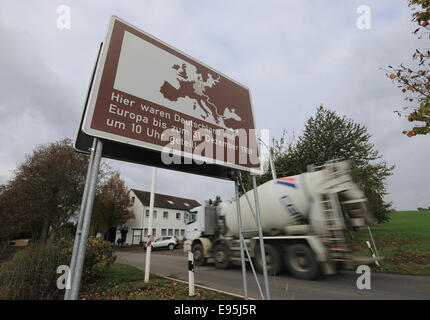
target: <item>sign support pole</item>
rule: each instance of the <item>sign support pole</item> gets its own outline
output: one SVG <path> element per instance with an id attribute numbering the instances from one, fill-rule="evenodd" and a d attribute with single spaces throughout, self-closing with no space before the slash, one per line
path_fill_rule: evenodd
<path id="1" fill-rule="evenodd" d="M 235 187 L 236 204 L 237 212 L 237 216 L 239 232 L 240 251 L 241 255 L 242 275 L 243 281 L 244 295 L 244 299 L 248 301 L 248 293 L 246 275 L 246 268 L 244 252 L 244 245 L 245 245 L 242 232 L 242 224 L 241 217 L 239 193 L 239 176 L 240 172 L 236 172 Z"/>
<path id="2" fill-rule="evenodd" d="M 93 164 L 94 158 L 94 153 L 96 146 L 96 139 L 93 139 L 92 147 L 90 150 L 90 154 L 87 171 L 84 190 L 82 199 L 81 204 L 79 217 L 76 231 L 73 249 L 72 256 L 69 268 L 69 273 L 67 279 L 67 285 L 65 291 L 64 300 L 70 300 L 71 291 L 71 287 L 69 287 L 72 283 L 74 273 L 76 265 L 77 254 L 80 244 L 82 229 L 83 222 L 84 220 L 85 208 L 88 197 L 88 191 L 90 182 L 91 170 Z"/>
<path id="3" fill-rule="evenodd" d="M 272 175 L 272 179 L 275 180 L 277 179 L 276 169 L 274 164 L 272 151 L 271 150 L 267 145 L 262 139 L 258 138 L 258 141 L 265 146 L 268 151 L 269 155 L 269 161 L 271 169 Z"/>
<path id="4" fill-rule="evenodd" d="M 152 234 L 152 229 L 153 211 L 154 207 L 155 187 L 156 169 L 157 168 L 153 167 L 152 176 L 152 181 L 150 199 L 149 219 L 148 222 L 148 239 L 147 244 L 146 253 L 145 272 L 144 281 L 146 284 L 149 280 L 150 272 L 151 248 Z"/>
<path id="5" fill-rule="evenodd" d="M 266 294 L 266 300 L 270 300 L 270 294 L 268 277 L 266 259 L 264 243 L 263 236 L 261 221 L 260 211 L 259 204 L 257 186 L 256 180 L 256 176 L 254 174 L 252 177 L 253 183 L 256 212 L 257 227 L 259 235 L 260 249 L 262 262 L 263 274 L 265 284 Z"/>
<path id="6" fill-rule="evenodd" d="M 90 181 L 88 189 L 88 199 L 86 200 L 83 225 L 82 230 L 77 256 L 75 273 L 72 279 L 72 285 L 70 297 L 71 300 L 77 300 L 78 298 L 81 281 L 82 274 L 89 231 L 90 226 L 93 207 L 96 188 L 97 178 L 99 171 L 102 153 L 103 146 L 103 142 L 101 139 L 95 138 L 96 142 L 96 147 L 95 154 L 92 166 L 91 165 Z"/>

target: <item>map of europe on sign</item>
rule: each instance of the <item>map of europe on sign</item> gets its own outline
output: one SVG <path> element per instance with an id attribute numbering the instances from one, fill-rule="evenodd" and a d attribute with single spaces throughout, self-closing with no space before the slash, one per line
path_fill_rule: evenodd
<path id="1" fill-rule="evenodd" d="M 201 70 L 195 65 L 191 64 L 172 54 L 167 52 L 152 44 L 126 31 L 124 37 L 114 87 L 118 90 L 132 94 L 139 97 L 187 114 L 225 128 L 237 128 L 241 119 L 233 105 L 229 105 L 222 101 L 218 102 L 216 98 L 218 84 L 223 80 L 219 74 L 212 71 Z"/>
<path id="2" fill-rule="evenodd" d="M 233 140 L 234 146 L 217 140 L 215 132 L 220 129 L 234 133 L 243 128 L 246 132 L 255 129 L 255 125 L 249 89 L 191 57 L 138 29 L 116 17 L 112 17 L 96 71 L 87 107 L 84 116 L 82 130 L 89 135 L 158 151 L 162 151 L 168 142 L 162 136 L 166 129 L 175 129 L 181 136 L 181 145 L 182 155 L 187 157 L 196 148 L 200 141 L 212 141 L 214 153 L 203 152 L 202 157 L 215 159 L 216 147 L 225 147 L 224 157 L 217 164 L 250 171 L 259 171 L 260 165 L 258 161 L 248 161 L 239 163 L 239 159 L 245 154 L 250 159 L 257 155 L 257 145 L 255 136 L 248 136 L 249 141 L 244 146 L 238 145 L 239 139 Z M 207 129 L 208 135 L 196 137 L 195 132 L 200 129 Z M 228 149 L 234 150 L 235 156 L 233 162 L 227 157 Z M 186 149 L 186 140 L 192 140 Z"/>

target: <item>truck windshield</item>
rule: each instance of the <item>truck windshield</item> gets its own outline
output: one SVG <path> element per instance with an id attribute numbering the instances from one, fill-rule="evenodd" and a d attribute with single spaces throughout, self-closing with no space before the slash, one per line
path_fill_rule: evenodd
<path id="1" fill-rule="evenodd" d="M 189 216 L 187 224 L 190 224 L 196 221 L 197 219 L 197 211 L 190 211 L 189 214 Z"/>

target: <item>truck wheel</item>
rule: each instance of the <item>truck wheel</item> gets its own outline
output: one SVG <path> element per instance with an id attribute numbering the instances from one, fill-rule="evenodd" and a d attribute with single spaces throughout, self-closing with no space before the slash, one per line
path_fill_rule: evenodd
<path id="1" fill-rule="evenodd" d="M 204 256 L 204 252 L 203 247 L 201 244 L 197 243 L 192 248 L 194 264 L 197 266 L 204 266 L 206 263 L 206 259 Z"/>
<path id="2" fill-rule="evenodd" d="M 285 256 L 285 263 L 291 274 L 295 277 L 300 279 L 309 280 L 313 280 L 319 277 L 320 273 L 320 268 L 310 247 L 304 244 L 293 244 L 287 248 Z"/>
<path id="3" fill-rule="evenodd" d="M 265 248 L 266 261 L 267 271 L 269 275 L 276 275 L 280 273 L 282 268 L 282 259 L 278 249 L 273 245 L 267 244 L 263 247 Z M 256 268 L 258 272 L 263 273 L 263 268 L 261 252 L 260 248 L 260 244 L 257 243 L 255 250 L 254 260 L 256 264 Z"/>
<path id="4" fill-rule="evenodd" d="M 225 269 L 229 268 L 230 264 L 230 251 L 227 245 L 223 243 L 218 243 L 215 247 L 213 255 L 215 262 L 215 264 L 216 268 L 221 269 Z"/>

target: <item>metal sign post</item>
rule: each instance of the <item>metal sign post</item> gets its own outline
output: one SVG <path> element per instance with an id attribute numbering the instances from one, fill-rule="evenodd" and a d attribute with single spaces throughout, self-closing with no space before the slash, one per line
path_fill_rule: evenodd
<path id="1" fill-rule="evenodd" d="M 258 138 L 258 141 L 265 146 L 268 151 L 269 155 L 269 161 L 271 169 L 273 181 L 277 179 L 276 169 L 274 164 L 272 150 L 270 148 L 262 139 Z"/>
<path id="2" fill-rule="evenodd" d="M 96 139 L 93 139 L 93 144 L 90 150 L 90 154 L 87 171 L 84 190 L 82 199 L 81 204 L 78 222 L 76 231 L 74 244 L 73 249 L 72 256 L 69 268 L 69 274 L 67 279 L 67 283 L 71 285 L 72 283 L 74 273 L 76 265 L 77 255 L 80 244 L 81 237 L 82 231 L 82 227 L 84 219 L 85 208 L 88 197 L 89 183 L 90 185 L 91 170 L 94 160 L 94 156 L 96 145 Z M 70 300 L 71 288 L 68 286 L 66 286 L 64 300 Z"/>
<path id="3" fill-rule="evenodd" d="M 99 139 L 95 139 L 96 141 L 96 149 L 94 158 L 93 163 L 90 170 L 90 179 L 88 189 L 88 197 L 85 204 L 85 210 L 83 216 L 83 221 L 81 237 L 74 240 L 77 241 L 79 238 L 79 244 L 76 261 L 76 267 L 72 276 L 72 284 L 70 296 L 70 299 L 77 300 L 78 298 L 81 281 L 82 274 L 88 236 L 90 225 L 95 194 L 96 188 L 97 178 L 99 171 L 100 164 L 103 145 L 103 141 Z"/>
<path id="4" fill-rule="evenodd" d="M 152 230 L 153 211 L 154 207 L 155 187 L 156 169 L 157 168 L 153 167 L 152 176 L 152 181 L 150 199 L 149 219 L 148 224 L 148 238 L 146 252 L 145 272 L 145 276 L 144 281 L 146 283 L 149 281 L 150 271 L 151 252 Z"/>
<path id="5" fill-rule="evenodd" d="M 266 299 L 270 301 L 270 293 L 269 286 L 267 269 L 265 251 L 261 221 L 260 210 L 259 205 L 256 178 L 254 174 L 252 177 L 253 182 L 254 194 L 256 213 L 256 218 L 258 233 L 259 233 L 260 251 L 262 255 L 262 262 L 263 274 L 266 292 Z"/>
<path id="6" fill-rule="evenodd" d="M 241 213 L 240 209 L 239 188 L 239 175 L 237 175 L 237 179 L 235 181 L 235 194 L 236 198 L 237 216 L 239 232 L 240 247 L 241 261 L 242 270 L 242 274 L 244 293 L 244 299 L 248 301 L 248 292 L 247 285 L 246 272 L 246 268 L 244 252 L 244 245 L 245 245 L 242 232 L 242 228 Z"/>
<path id="7" fill-rule="evenodd" d="M 237 175 L 236 189 L 237 187 L 236 196 L 237 214 L 239 233 L 241 256 L 244 293 L 245 299 L 248 299 L 247 285 L 246 278 L 245 256 L 245 252 L 255 279 L 262 299 L 270 300 L 270 294 L 266 261 L 265 250 L 263 236 L 260 213 L 258 198 L 258 195 L 255 176 L 253 176 L 253 182 L 255 206 L 255 211 L 248 196 L 239 173 Z M 243 233 L 254 232 L 256 231 L 257 231 L 259 235 L 258 238 L 260 245 L 261 262 L 266 292 L 266 299 L 264 296 L 248 249 L 244 240 Z M 248 204 L 257 226 L 256 230 L 242 230 L 242 224 L 238 190 L 240 184 L 244 193 L 244 196 Z"/>

